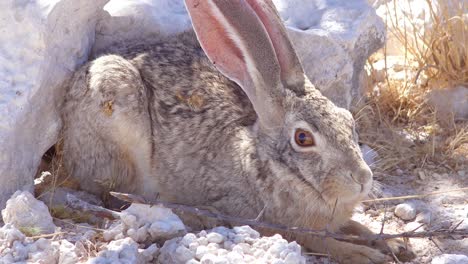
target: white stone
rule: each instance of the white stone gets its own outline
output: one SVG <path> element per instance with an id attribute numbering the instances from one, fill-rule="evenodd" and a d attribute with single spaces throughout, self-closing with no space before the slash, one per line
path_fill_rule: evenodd
<path id="1" fill-rule="evenodd" d="M 73 254 L 68 254 L 74 249 L 68 245 L 62 244 L 67 242 L 52 241 L 44 238 L 41 238 L 35 241 L 28 239 L 17 229 L 11 224 L 5 224 L 0 230 L 0 255 L 0 263 L 55 263 L 61 259 L 65 261 L 58 263 L 77 263 L 73 262 Z M 59 252 L 61 247 L 65 252 Z"/>
<path id="2" fill-rule="evenodd" d="M 4 222 L 13 224 L 18 228 L 32 229 L 37 230 L 40 234 L 53 233 L 56 227 L 46 205 L 42 201 L 38 201 L 32 194 L 27 191 L 16 191 L 6 204 L 6 208 L 1 212 Z"/>
<path id="3" fill-rule="evenodd" d="M 468 256 L 464 255 L 450 254 L 443 254 L 441 255 L 436 257 L 432 259 L 431 264 L 464 264 L 468 263 Z"/>
<path id="4" fill-rule="evenodd" d="M 139 252 L 142 257 L 144 257 L 146 263 L 147 262 L 152 263 L 156 258 L 159 252 L 159 249 L 156 244 L 152 244 L 147 248 L 139 251 Z"/>
<path id="5" fill-rule="evenodd" d="M 114 223 L 110 228 L 106 229 L 103 233 L 103 237 L 105 241 L 109 241 L 115 238 L 124 232 L 124 225 L 121 223 Z"/>
<path id="6" fill-rule="evenodd" d="M 200 260 L 201 260 L 201 259 L 204 255 L 208 253 L 208 251 L 209 251 L 207 247 L 203 245 L 199 246 L 196 250 L 195 257 Z"/>
<path id="7" fill-rule="evenodd" d="M 413 220 L 416 216 L 416 210 L 413 206 L 412 204 L 407 203 L 403 203 L 398 205 L 397 205 L 395 209 L 395 215 L 404 220 Z"/>
<path id="8" fill-rule="evenodd" d="M 207 234 L 207 238 L 209 243 L 222 243 L 224 241 L 224 237 L 220 234 L 214 232 L 210 232 L 212 233 Z"/>
<path id="9" fill-rule="evenodd" d="M 180 218 L 169 209 L 161 206 L 153 206 L 142 204 L 133 204 L 121 213 L 121 220 L 103 233 L 105 241 L 109 241 L 115 239 L 119 236 L 128 236 L 137 242 L 142 243 L 149 240 L 154 241 L 160 239 L 164 239 L 166 240 L 185 233 L 186 231 L 185 227 Z"/>
<path id="10" fill-rule="evenodd" d="M 135 39 L 145 39 L 170 35 L 184 31 L 192 27 L 183 0 L 134 0 L 130 1 L 112 0 L 103 8 L 109 15 L 101 17 L 97 25 L 97 29 L 96 42 L 93 48 L 93 53 L 100 53 L 113 43 L 119 42 L 132 41 Z"/>
<path id="11" fill-rule="evenodd" d="M 224 257 L 220 257 L 213 254 L 207 254 L 203 256 L 200 261 L 201 264 L 227 264 L 229 263 L 227 259 Z"/>
<path id="12" fill-rule="evenodd" d="M 231 263 L 239 263 L 243 262 L 243 256 L 240 254 L 236 252 L 229 252 L 226 257 L 227 257 L 228 261 Z"/>
<path id="13" fill-rule="evenodd" d="M 96 20 L 101 16 L 103 7 L 108 0 L 76 0 L 32 1 L 2 0 L 0 5 L 0 19 L 2 26 L 2 34 L 0 34 L 0 209 L 4 208 L 6 200 L 17 190 L 24 188 L 32 191 L 33 179 L 43 154 L 56 142 L 61 125 L 58 112 L 56 108 L 62 96 L 62 83 L 76 68 L 87 60 L 89 52 L 94 41 Z"/>
<path id="14" fill-rule="evenodd" d="M 261 237 L 258 232 L 247 226 L 243 226 L 230 229 L 218 227 L 211 230 L 204 230 L 198 233 L 197 241 L 206 239 L 216 231 L 223 230 L 222 234 L 225 234 L 232 239 L 217 243 L 211 242 L 206 245 L 202 245 L 197 242 L 190 243 L 188 248 L 184 245 L 188 242 L 193 241 L 195 235 L 187 234 L 182 238 L 175 238 L 166 242 L 161 249 L 158 259 L 159 263 L 198 263 L 196 261 L 200 261 L 200 263 L 301 263 L 305 263 L 305 258 L 301 253 L 301 247 L 295 242 L 288 242 L 279 235 L 275 235 L 271 237 Z M 250 241 L 237 243 L 234 241 L 236 236 L 243 236 L 251 240 Z M 250 236 L 259 236 L 256 238 L 251 238 Z"/>
<path id="15" fill-rule="evenodd" d="M 290 37 L 295 47 L 307 75 L 312 82 L 323 94 L 342 107 L 349 108 L 354 98 L 359 100 L 361 93 L 359 79 L 361 72 L 368 57 L 383 45 L 385 36 L 385 28 L 383 22 L 376 14 L 375 10 L 369 6 L 366 0 L 356 0 L 352 1 L 344 0 L 273 0 L 288 28 Z"/>
<path id="16" fill-rule="evenodd" d="M 197 239 L 196 235 L 192 233 L 187 233 L 183 238 L 181 242 L 183 245 L 188 246 L 192 243 L 196 241 Z"/>
<path id="17" fill-rule="evenodd" d="M 61 242 L 60 240 L 59 254 L 59 258 L 58 263 L 61 264 L 74 264 L 79 262 L 79 260 L 76 251 L 75 245 L 66 240 L 62 240 Z"/>
<path id="18" fill-rule="evenodd" d="M 134 241 L 128 237 L 126 238 L 112 241 L 104 247 L 104 250 L 100 251 L 97 257 L 90 259 L 86 262 L 90 264 L 111 263 L 131 263 L 140 264 L 147 263 L 155 257 L 157 253 L 157 248 L 154 244 L 149 247 L 145 250 L 141 251 L 139 249 L 139 245 Z"/>
<path id="19" fill-rule="evenodd" d="M 184 263 L 189 260 L 195 257 L 195 254 L 187 248 L 185 246 L 181 245 L 180 246 L 179 245 L 175 251 L 177 258 L 180 262 Z"/>
<path id="20" fill-rule="evenodd" d="M 462 86 L 452 88 L 448 89 L 432 89 L 428 95 L 428 101 L 435 109 L 437 113 L 442 120 L 452 120 L 451 117 L 452 117 L 456 120 L 468 120 L 468 87 Z"/>
<path id="21" fill-rule="evenodd" d="M 201 237 L 197 239 L 197 242 L 201 245 L 202 245 L 206 246 L 208 243 L 208 239 L 205 237 Z"/>
<path id="22" fill-rule="evenodd" d="M 300 254 L 293 252 L 292 252 L 288 254 L 284 260 L 285 260 L 285 264 L 305 264 L 305 258 L 300 255 Z"/>

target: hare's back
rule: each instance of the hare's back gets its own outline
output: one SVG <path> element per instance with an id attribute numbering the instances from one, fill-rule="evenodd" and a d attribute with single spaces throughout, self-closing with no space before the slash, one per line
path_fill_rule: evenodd
<path id="1" fill-rule="evenodd" d="M 221 133 L 226 130 L 236 130 L 236 128 L 253 124 L 256 119 L 256 115 L 247 97 L 240 87 L 220 73 L 208 59 L 192 33 L 185 33 L 151 45 L 144 44 L 137 45 L 126 54 L 121 54 L 138 68 L 144 83 L 148 89 L 151 115 L 157 130 L 171 131 L 171 135 L 178 134 L 179 138 L 189 139 L 193 144 L 193 137 L 203 138 L 205 133 L 216 133 L 217 129 Z"/>

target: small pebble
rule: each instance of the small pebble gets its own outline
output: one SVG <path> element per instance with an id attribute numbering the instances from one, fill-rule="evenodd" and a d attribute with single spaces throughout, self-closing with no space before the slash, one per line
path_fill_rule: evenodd
<path id="1" fill-rule="evenodd" d="M 418 171 L 418 175 L 419 179 L 424 180 L 426 179 L 426 175 L 425 175 L 424 171 Z"/>
<path id="2" fill-rule="evenodd" d="M 197 242 L 201 245 L 205 245 L 205 247 L 208 243 L 208 239 L 205 237 L 201 237 L 197 239 Z"/>
<path id="3" fill-rule="evenodd" d="M 208 253 L 208 248 L 205 246 L 202 245 L 200 246 L 196 249 L 195 257 L 199 260 L 201 260 L 202 257 L 207 253 Z"/>
<path id="4" fill-rule="evenodd" d="M 416 209 L 411 204 L 407 203 L 403 203 L 398 205 L 397 205 L 394 212 L 395 212 L 395 215 L 403 220 L 413 220 L 416 216 Z"/>
<path id="5" fill-rule="evenodd" d="M 184 246 L 182 245 L 178 247 L 177 248 L 175 251 L 177 258 L 180 262 L 184 263 L 191 259 L 195 256 L 195 254 L 187 248 Z"/>
<path id="6" fill-rule="evenodd" d="M 182 238 L 181 243 L 186 246 L 188 246 L 192 243 L 196 241 L 197 239 L 196 235 L 192 233 L 189 233 L 187 234 Z"/>
<path id="7" fill-rule="evenodd" d="M 431 264 L 464 264 L 468 263 L 468 256 L 464 255 L 450 254 L 443 254 L 434 258 L 433 257 Z"/>
<path id="8" fill-rule="evenodd" d="M 207 238 L 209 243 L 220 243 L 224 241 L 224 237 L 220 234 L 213 232 L 208 234 L 207 233 Z"/>

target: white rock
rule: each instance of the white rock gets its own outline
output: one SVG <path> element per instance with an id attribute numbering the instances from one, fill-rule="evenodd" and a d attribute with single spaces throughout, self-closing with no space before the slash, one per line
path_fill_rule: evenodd
<path id="1" fill-rule="evenodd" d="M 398 205 L 397 205 L 395 209 L 395 215 L 404 220 L 413 220 L 416 216 L 416 210 L 413 206 L 412 204 L 407 203 L 403 203 Z"/>
<path id="2" fill-rule="evenodd" d="M 188 233 L 182 238 L 181 242 L 184 246 L 188 246 L 192 243 L 196 241 L 197 239 L 196 235 L 192 233 Z"/>
<path id="3" fill-rule="evenodd" d="M 204 230 L 195 235 L 186 234 L 183 238 L 177 238 L 167 241 L 161 249 L 158 259 L 159 263 L 183 263 L 188 259 L 192 262 L 196 260 L 202 263 L 305 263 L 305 257 L 301 255 L 301 247 L 295 242 L 289 243 L 279 235 L 275 235 L 271 237 L 261 237 L 258 232 L 247 226 L 243 226 L 230 229 L 218 227 L 214 229 L 206 231 Z M 199 244 L 198 242 L 193 242 L 189 244 L 188 250 L 185 245 L 188 241 L 193 241 L 194 237 L 198 237 L 197 241 L 205 239 L 220 229 L 232 239 L 230 240 L 223 239 L 223 241 L 219 240 L 219 243 L 211 242 L 206 245 Z M 245 242 L 235 243 L 235 236 L 242 236 L 246 237 Z M 178 260 L 182 255 L 184 260 Z"/>
<path id="4" fill-rule="evenodd" d="M 299 254 L 295 252 L 292 252 L 288 254 L 285 259 L 284 258 L 286 264 L 305 264 L 306 262 L 304 257 L 303 257 Z"/>
<path id="5" fill-rule="evenodd" d="M 200 261 L 201 264 L 227 264 L 229 263 L 226 257 L 220 257 L 213 254 L 205 254 Z"/>
<path id="6" fill-rule="evenodd" d="M 468 120 L 468 87 L 463 86 L 460 86 L 449 89 L 432 89 L 428 95 L 428 101 L 436 110 L 440 118 L 444 120 L 451 119 L 447 117 L 452 117 L 456 120 Z"/>
<path id="7" fill-rule="evenodd" d="M 464 264 L 468 263 L 468 256 L 464 255 L 450 254 L 443 254 L 441 255 L 436 257 L 432 259 L 431 264 Z"/>
<path id="8" fill-rule="evenodd" d="M 0 230 L 0 253 L 0 263 L 42 263 L 56 263 L 61 257 L 60 251 L 61 243 L 58 241 L 53 241 L 43 238 L 41 238 L 36 241 L 27 238 L 17 229 L 11 224 L 5 224 Z M 66 254 L 69 256 L 64 258 L 65 259 L 71 260 L 73 256 Z M 69 250 L 65 250 L 66 252 L 70 252 Z M 63 262 L 67 264 L 71 262 Z"/>
<path id="9" fill-rule="evenodd" d="M 22 187 L 32 191 L 34 177 L 42 156 L 50 146 L 56 143 L 61 124 L 56 107 L 62 96 L 61 84 L 76 68 L 88 59 L 88 54 L 94 41 L 96 20 L 101 16 L 103 7 L 108 0 L 85 0 L 75 1 L 65 0 L 43 1 L 31 1 L 1 0 L 0 5 L 0 19 L 3 28 L 0 36 L 0 209 L 4 208 L 6 200 L 17 190 Z"/>
<path id="10" fill-rule="evenodd" d="M 79 262 L 79 260 L 76 251 L 75 245 L 66 240 L 62 240 L 61 242 L 60 240 L 59 254 L 59 258 L 58 263 L 61 264 L 74 264 Z"/>
<path id="11" fill-rule="evenodd" d="M 208 245 L 208 239 L 205 237 L 201 237 L 197 239 L 197 241 L 200 245 L 204 245 L 204 246 Z"/>
<path id="12" fill-rule="evenodd" d="M 207 235 L 208 242 L 213 243 L 222 243 L 224 241 L 224 237 L 220 234 L 215 232 L 212 232 L 208 234 Z"/>
<path id="13" fill-rule="evenodd" d="M 202 245 L 200 246 L 196 249 L 196 251 L 195 255 L 198 260 L 202 260 L 201 259 L 204 255 L 208 253 L 208 248 L 206 246 Z"/>
<path id="14" fill-rule="evenodd" d="M 183 0 L 134 0 L 130 1 L 112 0 L 103 9 L 110 14 L 107 16 L 103 16 L 99 21 L 97 27 L 96 43 L 93 48 L 93 53 L 99 53 L 104 50 L 113 43 L 119 42 L 132 41 L 135 39 L 145 39 L 149 38 L 169 35 L 181 32 L 191 28 L 191 22 L 189 18 Z"/>
<path id="15" fill-rule="evenodd" d="M 147 262 L 152 263 L 156 258 L 159 252 L 159 249 L 156 244 L 151 244 L 148 248 L 141 250 L 140 248 L 139 253 L 143 258 L 144 256 L 145 262 Z"/>
<path id="16" fill-rule="evenodd" d="M 46 205 L 41 201 L 36 200 L 32 194 L 27 191 L 16 191 L 6 204 L 6 208 L 1 211 L 4 223 L 10 223 L 14 225 L 18 228 L 28 228 L 36 230 L 41 234 L 54 232 L 56 227 Z"/>
<path id="17" fill-rule="evenodd" d="M 243 256 L 237 252 L 229 252 L 226 256 L 229 262 L 232 263 L 242 263 L 243 261 Z"/>
<path id="18" fill-rule="evenodd" d="M 374 9 L 369 6 L 366 0 L 356 0 L 352 1 L 344 0 L 273 0 L 288 28 L 290 37 L 295 47 L 307 75 L 313 83 L 323 94 L 342 107 L 349 108 L 353 99 L 361 96 L 359 78 L 365 62 L 368 57 L 383 45 L 385 36 L 385 28 L 383 22 L 376 14 Z"/>
<path id="19" fill-rule="evenodd" d="M 153 206 L 141 204 L 133 204 L 121 213 L 121 221 L 105 231 L 103 235 L 105 240 L 108 241 L 115 239 L 119 236 L 128 236 L 137 242 L 142 243 L 148 240 L 153 241 L 160 239 L 166 240 L 179 235 L 184 234 L 186 230 L 184 225 L 178 216 L 173 213 L 170 209 L 159 206 Z"/>
<path id="20" fill-rule="evenodd" d="M 177 259 L 182 263 L 184 263 L 191 259 L 195 257 L 195 254 L 183 245 L 179 245 L 175 251 Z"/>
<path id="21" fill-rule="evenodd" d="M 104 250 L 100 251 L 97 257 L 90 259 L 86 262 L 90 264 L 113 263 L 125 263 L 132 264 L 130 263 L 140 264 L 147 263 L 153 259 L 157 254 L 157 246 L 153 244 L 145 250 L 140 250 L 138 244 L 130 238 L 128 237 L 126 238 L 112 241 L 104 247 Z"/>

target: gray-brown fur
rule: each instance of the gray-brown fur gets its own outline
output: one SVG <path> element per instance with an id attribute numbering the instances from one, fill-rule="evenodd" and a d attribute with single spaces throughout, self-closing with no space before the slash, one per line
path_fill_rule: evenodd
<path id="1" fill-rule="evenodd" d="M 306 80 L 304 86 L 296 90 L 305 90 L 306 94 L 301 97 L 286 87 L 282 88 L 281 106 L 286 114 L 280 118 L 282 125 L 268 128 L 259 125 L 254 108 L 242 88 L 219 72 L 206 56 L 192 31 L 148 45 L 150 41 L 110 48 L 110 52 L 90 62 L 77 71 L 70 83 L 62 112 L 64 145 L 63 154 L 64 164 L 69 173 L 80 180 L 82 188 L 98 194 L 112 189 L 119 191 L 139 193 L 153 199 L 157 193 L 162 200 L 197 206 L 207 206 L 230 215 L 254 219 L 262 209 L 266 208 L 262 221 L 319 229 L 328 227 L 335 232 L 346 225 L 357 202 L 367 194 L 372 174 L 362 158 L 356 139 L 353 120 L 349 112 L 336 107 Z M 377 250 L 330 239 L 325 243 L 316 238 L 294 237 L 311 249 L 331 254 L 342 262 L 362 263 L 383 262 L 387 257 Z M 324 144 L 321 148 L 305 152 L 296 152 L 291 143 L 291 129 L 299 122 L 306 122 L 313 132 Z"/>

